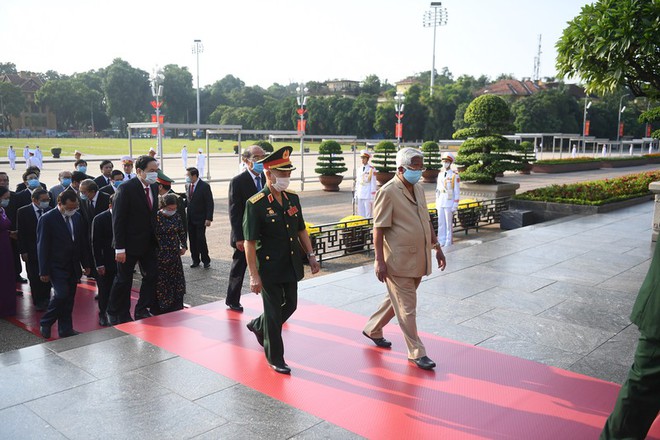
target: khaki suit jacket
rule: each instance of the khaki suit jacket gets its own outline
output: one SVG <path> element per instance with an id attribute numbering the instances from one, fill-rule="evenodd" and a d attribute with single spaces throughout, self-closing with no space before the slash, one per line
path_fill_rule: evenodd
<path id="1" fill-rule="evenodd" d="M 422 185 L 413 185 L 415 197 L 414 199 L 397 175 L 391 180 L 384 185 L 376 194 L 374 202 L 374 227 L 383 228 L 384 236 L 383 252 L 388 274 L 399 277 L 420 278 L 425 275 L 430 275 L 432 270 L 430 218 Z"/>

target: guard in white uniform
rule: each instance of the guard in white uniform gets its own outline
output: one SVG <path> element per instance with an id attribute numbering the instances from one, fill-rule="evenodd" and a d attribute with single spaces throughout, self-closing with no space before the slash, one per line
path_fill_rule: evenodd
<path id="1" fill-rule="evenodd" d="M 10 168 L 15 171 L 16 156 L 16 152 L 13 147 L 13 146 L 10 145 L 7 152 L 8 160 L 9 158 Z"/>
<path id="2" fill-rule="evenodd" d="M 27 145 L 24 147 L 23 156 L 26 162 L 28 160 L 30 153 L 29 146 Z"/>
<path id="3" fill-rule="evenodd" d="M 188 152 L 187 147 L 188 146 L 184 145 L 181 151 L 181 157 L 183 164 L 184 169 L 186 169 L 188 168 L 187 164 L 188 158 Z"/>
<path id="4" fill-rule="evenodd" d="M 36 163 L 36 166 L 40 168 L 41 170 L 43 167 L 43 155 L 42 151 L 38 145 L 35 148 L 34 154 L 34 158 Z"/>
<path id="5" fill-rule="evenodd" d="M 133 171 L 133 166 L 134 159 L 130 156 L 122 156 L 121 159 L 124 174 L 124 178 L 123 181 L 127 181 L 135 177 L 136 177 L 136 175 Z"/>
<path id="6" fill-rule="evenodd" d="M 354 197 L 357 204 L 357 215 L 367 218 L 372 218 L 372 212 L 373 202 L 377 188 L 377 182 L 375 174 L 376 170 L 369 162 L 371 156 L 370 152 L 366 150 L 361 150 L 360 157 L 362 161 L 362 169 L 357 173 L 356 180 Z"/>
<path id="7" fill-rule="evenodd" d="M 200 148 L 198 151 L 196 159 L 196 168 L 197 168 L 199 172 L 199 176 L 201 179 L 204 175 L 206 159 L 206 157 L 203 153 L 203 150 Z"/>
<path id="8" fill-rule="evenodd" d="M 436 190 L 436 207 L 438 215 L 438 231 L 437 238 L 441 246 L 451 245 L 453 241 L 453 217 L 458 208 L 460 196 L 460 178 L 458 173 L 451 169 L 454 159 L 453 154 L 448 153 L 442 157 L 443 168 L 438 175 Z"/>

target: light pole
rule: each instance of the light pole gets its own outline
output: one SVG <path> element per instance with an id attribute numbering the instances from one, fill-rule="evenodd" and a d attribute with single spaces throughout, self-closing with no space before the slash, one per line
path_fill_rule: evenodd
<path id="1" fill-rule="evenodd" d="M 195 39 L 192 51 L 193 54 L 196 54 L 197 68 L 197 91 L 196 95 L 197 101 L 197 125 L 200 126 L 200 96 L 199 73 L 199 54 L 203 52 L 203 46 L 200 39 Z"/>
<path id="2" fill-rule="evenodd" d="M 435 73 L 436 39 L 436 27 L 448 24 L 447 23 L 447 9 L 442 7 L 442 2 L 431 2 L 431 10 L 425 12 L 423 20 L 423 27 L 433 27 L 433 49 L 432 66 L 430 82 L 430 96 L 433 96 L 434 81 Z"/>
<path id="3" fill-rule="evenodd" d="M 306 93 L 308 93 L 308 88 L 306 88 L 304 83 L 302 83 L 296 88 L 297 96 L 297 103 L 299 107 L 297 110 L 297 112 L 300 118 L 298 122 L 298 130 L 297 130 L 300 134 L 300 142 L 301 164 L 301 190 L 304 190 L 304 137 L 306 129 L 306 123 L 304 115 L 307 112 L 306 105 L 307 98 Z"/>
<path id="4" fill-rule="evenodd" d="M 395 128 L 395 135 L 397 139 L 397 147 L 400 148 L 403 128 L 402 119 L 404 115 L 403 111 L 405 106 L 404 101 L 405 98 L 403 94 L 398 93 L 394 96 L 395 104 L 395 109 L 397 121 Z"/>
<path id="5" fill-rule="evenodd" d="M 155 70 L 152 79 L 152 95 L 156 100 L 151 102 L 156 112 L 156 118 L 157 128 L 156 132 L 157 140 L 157 148 L 159 157 L 161 158 L 160 163 L 160 168 L 164 170 L 164 164 L 162 146 L 161 126 L 160 109 L 162 102 L 160 99 L 163 94 L 163 85 L 159 83 L 162 79 L 162 74 L 160 70 Z"/>
<path id="6" fill-rule="evenodd" d="M 587 111 L 590 107 L 592 103 L 591 101 L 588 101 L 588 96 L 585 97 L 584 109 L 583 122 L 582 143 L 583 153 L 586 151 L 586 141 L 585 137 L 588 135 L 587 118 Z"/>
<path id="7" fill-rule="evenodd" d="M 629 96 L 629 94 L 625 94 L 621 96 L 619 106 L 618 114 L 617 133 L 617 142 L 618 144 L 620 140 L 620 136 L 622 135 L 621 119 L 621 115 L 625 110 L 626 106 L 622 106 L 622 102 L 625 97 Z"/>

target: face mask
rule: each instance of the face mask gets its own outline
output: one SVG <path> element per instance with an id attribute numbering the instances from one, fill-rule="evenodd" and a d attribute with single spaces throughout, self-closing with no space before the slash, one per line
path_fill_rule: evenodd
<path id="1" fill-rule="evenodd" d="M 113 181 L 112 184 L 115 188 L 115 189 L 119 187 L 123 182 L 124 181 Z"/>
<path id="2" fill-rule="evenodd" d="M 81 200 L 88 200 L 88 196 L 86 194 L 80 193 L 80 196 Z"/>
<path id="3" fill-rule="evenodd" d="M 275 183 L 271 185 L 276 191 L 281 192 L 285 191 L 288 187 L 290 182 L 290 178 L 288 177 L 277 177 L 277 179 Z"/>
<path id="4" fill-rule="evenodd" d="M 49 202 L 39 202 L 39 208 L 41 209 L 45 209 L 49 208 L 50 205 Z"/>
<path id="5" fill-rule="evenodd" d="M 82 165 L 77 168 L 77 169 L 79 172 L 86 173 L 87 170 L 87 166 L 82 166 Z"/>
<path id="6" fill-rule="evenodd" d="M 63 214 L 64 216 L 68 217 L 72 217 L 76 212 L 76 210 L 65 210 Z"/>
<path id="7" fill-rule="evenodd" d="M 411 170 L 406 168 L 403 174 L 404 179 L 413 185 L 417 183 L 421 177 L 423 172 L 422 170 Z"/>
<path id="8" fill-rule="evenodd" d="M 156 172 L 147 172 L 145 177 L 144 180 L 149 184 L 153 184 L 157 181 L 158 173 Z"/>
<path id="9" fill-rule="evenodd" d="M 4 199 L 0 200 L 0 205 L 3 209 L 4 208 L 8 207 L 9 203 L 9 199 Z"/>
<path id="10" fill-rule="evenodd" d="M 259 162 L 252 162 L 253 164 L 252 170 L 254 173 L 259 174 L 263 172 L 263 164 Z"/>
<path id="11" fill-rule="evenodd" d="M 67 187 L 71 185 L 71 178 L 63 178 L 61 184 L 65 187 Z"/>
<path id="12" fill-rule="evenodd" d="M 449 169 L 451 165 L 451 163 L 447 161 L 443 161 L 443 166 L 445 169 Z"/>
<path id="13" fill-rule="evenodd" d="M 166 216 L 169 217 L 173 216 L 176 212 L 176 210 L 172 211 L 163 209 L 161 212 Z"/>
<path id="14" fill-rule="evenodd" d="M 32 189 L 36 188 L 40 186 L 39 181 L 38 179 L 29 179 L 28 182 L 28 187 Z"/>
<path id="15" fill-rule="evenodd" d="M 188 183 L 192 183 L 192 181 L 190 177 L 188 176 L 186 176 L 185 182 Z"/>

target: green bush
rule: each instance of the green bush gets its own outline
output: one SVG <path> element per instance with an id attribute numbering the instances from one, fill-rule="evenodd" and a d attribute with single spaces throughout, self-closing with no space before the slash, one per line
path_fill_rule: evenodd
<path id="1" fill-rule="evenodd" d="M 317 160 L 317 168 L 315 168 L 315 172 L 324 176 L 333 176 L 347 171 L 344 160 L 341 146 L 338 142 L 331 140 L 326 140 L 321 143 L 319 147 L 319 156 Z"/>
<path id="2" fill-rule="evenodd" d="M 421 150 L 424 154 L 424 168 L 431 170 L 439 170 L 441 167 L 441 155 L 438 143 L 431 141 L 427 141 L 422 144 Z"/>
<path id="3" fill-rule="evenodd" d="M 393 142 L 387 141 L 381 141 L 374 147 L 374 157 L 371 161 L 378 172 L 392 172 L 396 171 L 396 157 L 397 147 Z"/>
<path id="4" fill-rule="evenodd" d="M 533 143 L 529 141 L 523 141 L 520 145 L 520 151 L 523 163 L 530 163 L 535 162 L 534 147 Z"/>
<path id="5" fill-rule="evenodd" d="M 534 163 L 540 165 L 554 165 L 574 163 L 584 163 L 599 162 L 603 159 L 599 159 L 590 157 L 574 157 L 576 158 L 555 159 L 539 160 Z"/>
<path id="6" fill-rule="evenodd" d="M 257 145 L 261 147 L 264 151 L 268 153 L 272 153 L 274 150 L 274 149 L 271 143 L 267 141 L 263 140 L 255 143 L 254 145 Z"/>

